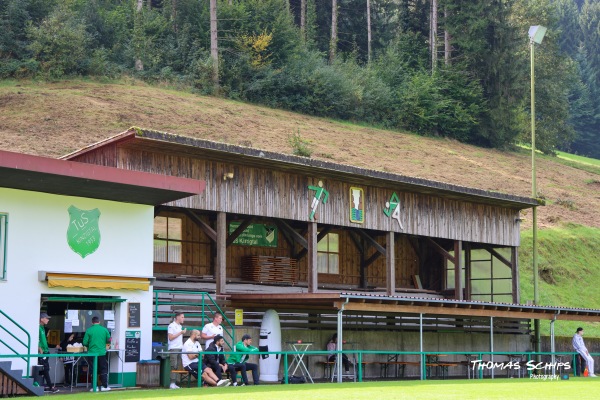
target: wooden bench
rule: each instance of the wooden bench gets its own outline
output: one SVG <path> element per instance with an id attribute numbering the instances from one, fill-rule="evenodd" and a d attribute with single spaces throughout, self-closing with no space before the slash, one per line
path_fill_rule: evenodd
<path id="1" fill-rule="evenodd" d="M 460 363 L 449 362 L 443 363 L 445 362 L 436 362 L 434 363 L 426 363 L 427 370 L 428 374 L 426 375 L 431 376 L 430 372 L 430 368 L 437 368 L 435 369 L 442 372 L 442 379 L 446 379 L 447 376 L 448 378 L 448 369 L 449 367 L 453 367 L 461 365 Z"/>
<path id="2" fill-rule="evenodd" d="M 380 361 L 376 363 L 380 365 L 380 377 L 384 378 L 388 377 L 388 368 L 395 365 L 396 369 L 395 377 L 401 377 L 398 375 L 404 376 L 405 372 L 405 368 L 407 365 L 418 366 L 421 364 L 415 361 L 399 361 L 389 360 L 387 361 Z"/>
<path id="3" fill-rule="evenodd" d="M 184 369 L 182 370 L 171 370 L 172 375 L 173 374 L 178 374 L 180 383 L 184 382 L 184 380 L 187 381 L 187 387 L 190 388 L 191 384 L 192 376 L 191 372 L 188 371 Z"/>
<path id="4" fill-rule="evenodd" d="M 332 371 L 335 364 L 335 361 L 317 361 L 316 364 L 318 365 L 322 365 L 323 367 L 323 375 L 325 379 L 329 379 L 331 376 L 333 371 Z M 364 368 L 368 365 L 372 365 L 379 364 L 379 362 L 373 361 L 361 361 L 361 365 L 364 372 Z"/>

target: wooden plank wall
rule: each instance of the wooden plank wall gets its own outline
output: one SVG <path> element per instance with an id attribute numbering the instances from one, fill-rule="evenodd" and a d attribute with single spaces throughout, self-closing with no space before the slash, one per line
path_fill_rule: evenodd
<path id="1" fill-rule="evenodd" d="M 297 174 L 279 170 L 264 169 L 204 160 L 192 157 L 141 151 L 136 149 L 120 148 L 118 152 L 118 166 L 122 168 L 174 175 L 205 180 L 208 184 L 203 194 L 170 203 L 175 206 L 231 213 L 309 221 L 310 205 L 315 192 L 308 189 L 309 185 L 317 186 L 320 180 L 329 194 L 328 203 L 319 205 L 316 217 L 318 223 L 404 233 L 416 235 L 510 246 L 519 246 L 518 210 L 495 206 L 465 202 L 423 194 L 396 191 L 401 205 L 402 230 L 396 220 L 386 216 L 382 211 L 394 190 L 364 185 L 359 187 L 363 188 L 365 197 L 365 224 L 350 223 L 349 212 L 351 203 L 350 186 L 356 186 L 341 181 Z M 234 178 L 226 180 L 222 179 L 226 173 L 233 173 Z"/>
<path id="2" fill-rule="evenodd" d="M 154 263 L 154 269 L 156 273 L 197 276 L 212 275 L 213 269 L 211 259 L 213 250 L 211 241 L 199 227 L 183 214 L 175 212 L 160 212 L 160 216 L 182 218 L 183 224 L 182 263 Z M 340 275 L 319 274 L 319 283 L 358 286 L 360 282 L 360 253 L 346 230 L 338 229 L 331 232 L 339 234 L 340 242 L 339 264 L 340 268 Z M 292 251 L 282 234 L 278 229 L 278 248 L 250 246 L 230 245 L 227 249 L 227 279 L 237 279 L 241 278 L 242 257 L 253 255 L 262 255 L 284 257 L 290 257 Z M 418 274 L 418 259 L 405 236 L 400 235 L 395 245 L 396 263 L 396 287 L 412 287 L 412 275 Z M 369 286 L 385 286 L 385 257 L 382 256 L 367 268 L 367 281 Z M 299 282 L 307 282 L 307 260 L 305 256 L 298 261 L 299 275 Z M 200 218 L 209 224 L 214 225 L 207 216 L 203 214 Z M 376 238 L 380 244 L 385 245 L 385 237 Z M 270 220 L 259 220 L 255 223 L 270 223 Z M 367 257 L 376 251 L 371 248 L 368 252 Z"/>

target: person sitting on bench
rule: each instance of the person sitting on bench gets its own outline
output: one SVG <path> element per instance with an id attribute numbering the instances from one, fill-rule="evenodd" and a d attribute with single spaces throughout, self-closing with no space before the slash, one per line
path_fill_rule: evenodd
<path id="1" fill-rule="evenodd" d="M 233 371 L 240 371 L 243 385 L 248 385 L 247 370 L 252 371 L 253 381 L 254 379 L 254 385 L 258 385 L 259 381 L 258 364 L 247 362 L 250 352 L 258 352 L 259 349 L 251 345 L 252 339 L 249 334 L 244 334 L 241 341 L 235 344 L 235 349 L 236 353 L 229 356 L 228 363 Z"/>
<path id="2" fill-rule="evenodd" d="M 182 364 L 184 369 L 197 379 L 198 379 L 199 364 L 199 353 L 202 352 L 201 346 L 199 340 L 201 334 L 199 330 L 193 330 L 188 340 L 184 343 L 181 358 L 182 356 Z M 219 379 L 215 374 L 212 369 L 202 365 L 202 379 L 208 384 L 212 386 L 229 386 L 231 382 L 227 379 Z"/>
<path id="3" fill-rule="evenodd" d="M 328 357 L 328 361 L 331 362 L 335 362 L 337 354 L 333 353 L 337 350 L 337 333 L 335 333 L 327 344 L 327 351 L 331 352 L 330 353 Z M 342 354 L 342 362 L 346 373 L 348 373 L 350 368 L 350 362 L 346 354 Z"/>
<path id="4" fill-rule="evenodd" d="M 221 335 L 216 335 L 210 345 L 206 347 L 205 352 L 218 352 L 222 354 L 219 354 L 204 354 L 204 363 L 207 367 L 212 369 L 216 376 L 221 380 L 223 379 L 223 373 L 227 373 L 229 368 L 228 364 L 226 363 L 224 355 L 222 353 L 225 341 Z"/>
<path id="5" fill-rule="evenodd" d="M 584 343 L 583 338 L 584 331 L 582 327 L 576 329 L 576 334 L 573 336 L 572 343 L 574 350 L 578 352 L 585 361 L 588 369 L 589 377 L 595 378 L 596 376 L 594 372 L 594 361 Z"/>

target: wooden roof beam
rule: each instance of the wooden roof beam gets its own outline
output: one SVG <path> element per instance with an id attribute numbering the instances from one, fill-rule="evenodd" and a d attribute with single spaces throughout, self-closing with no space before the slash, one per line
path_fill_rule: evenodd
<path id="1" fill-rule="evenodd" d="M 189 209 L 183 209 L 183 211 L 201 230 L 214 242 L 216 242 L 217 235 L 215 230 L 209 225 L 198 217 L 194 212 Z"/>
<path id="2" fill-rule="evenodd" d="M 432 239 L 430 237 L 426 237 L 427 242 L 440 254 L 444 257 L 451 261 L 452 263 L 456 263 L 455 257 L 453 256 L 436 242 Z"/>
<path id="3" fill-rule="evenodd" d="M 308 244 L 307 240 L 284 221 L 281 219 L 277 219 L 276 217 L 275 222 L 282 230 L 287 232 L 291 237 L 294 241 L 301 245 L 304 249 L 308 249 Z"/>
<path id="4" fill-rule="evenodd" d="M 378 252 L 385 256 L 386 254 L 386 249 L 382 246 L 373 238 L 361 229 L 355 229 L 355 231 L 367 241 L 367 243 L 374 247 Z"/>
<path id="5" fill-rule="evenodd" d="M 227 237 L 226 242 L 226 246 L 230 246 L 245 230 L 252 222 L 253 221 L 253 217 L 249 217 L 244 220 L 238 228 Z"/>

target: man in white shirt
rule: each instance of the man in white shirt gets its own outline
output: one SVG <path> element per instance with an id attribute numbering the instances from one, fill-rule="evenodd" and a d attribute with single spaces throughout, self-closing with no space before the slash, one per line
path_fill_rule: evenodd
<path id="1" fill-rule="evenodd" d="M 198 380 L 198 371 L 201 367 L 201 375 L 204 382 L 212 386 L 230 386 L 230 380 L 226 379 L 219 379 L 212 370 L 199 362 L 199 354 L 202 350 L 199 340 L 201 335 L 200 330 L 192 330 L 190 338 L 183 344 L 182 359 L 183 368 L 188 371 Z"/>
<path id="2" fill-rule="evenodd" d="M 588 350 L 585 345 L 583 339 L 583 328 L 579 327 L 576 331 L 576 334 L 573 336 L 572 343 L 574 350 L 578 352 L 586 361 L 589 377 L 597 377 L 594 373 L 594 361 Z"/>
<path id="3" fill-rule="evenodd" d="M 205 340 L 205 344 L 204 348 L 207 349 L 209 345 L 213 342 L 215 336 L 220 335 L 218 336 L 223 336 L 223 329 L 221 325 L 222 321 L 223 321 L 223 317 L 221 313 L 217 312 L 215 314 L 212 322 L 205 325 L 202 331 L 201 337 Z"/>
<path id="4" fill-rule="evenodd" d="M 173 322 L 168 327 L 168 352 L 181 352 L 183 345 L 183 334 L 185 334 L 187 330 L 182 327 L 184 320 L 184 313 L 180 312 L 175 315 Z M 176 370 L 180 369 L 180 364 L 179 362 L 180 358 L 178 354 L 170 354 L 170 358 L 171 370 Z M 179 389 L 179 387 L 176 383 L 177 377 L 177 373 L 171 373 L 170 378 L 170 389 Z"/>

